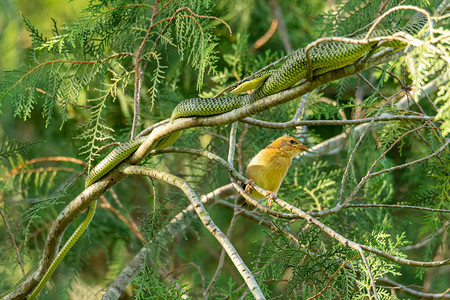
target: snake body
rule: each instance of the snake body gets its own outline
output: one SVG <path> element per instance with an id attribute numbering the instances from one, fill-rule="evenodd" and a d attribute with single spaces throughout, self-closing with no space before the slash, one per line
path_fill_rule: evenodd
<path id="1" fill-rule="evenodd" d="M 296 51 L 277 69 L 262 74 L 265 80 L 253 93 L 246 95 L 235 97 L 205 98 L 193 98 L 182 101 L 175 108 L 171 117 L 172 120 L 182 117 L 207 116 L 221 114 L 249 104 L 257 100 L 290 88 L 296 83 L 302 79 L 306 79 L 308 71 L 308 63 L 306 57 L 306 47 Z M 308 53 L 310 61 L 310 67 L 314 76 L 320 75 L 329 71 L 343 67 L 355 62 L 365 55 L 378 42 L 374 42 L 363 44 L 354 44 L 336 41 L 322 43 L 310 49 Z M 425 15 L 418 11 L 403 28 L 392 28 L 375 30 L 370 34 L 369 38 L 385 36 L 390 36 L 401 31 L 412 35 L 416 35 L 426 23 L 427 19 Z M 384 47 L 395 47 L 399 49 L 407 46 L 399 41 L 390 41 L 383 44 Z M 363 39 L 365 35 L 361 34 L 354 39 Z M 259 80 L 257 76 L 256 81 Z"/>
<path id="2" fill-rule="evenodd" d="M 145 136 L 128 141 L 122 144 L 116 148 L 110 153 L 98 164 L 94 167 L 88 175 L 85 182 L 85 187 L 87 188 L 110 171 L 119 163 L 123 161 L 131 155 L 145 140 L 147 136 Z M 181 134 L 181 130 L 168 135 L 164 136 L 157 141 L 156 144 L 155 149 L 162 149 L 168 147 L 174 143 L 178 138 Z"/>
<path id="3" fill-rule="evenodd" d="M 177 105 L 172 113 L 171 120 L 184 117 L 197 117 L 218 115 L 244 106 L 257 100 L 287 89 L 291 87 L 301 80 L 307 78 L 308 72 L 308 63 L 313 77 L 345 66 L 355 62 L 361 58 L 375 46 L 378 42 L 354 44 L 336 41 L 320 43 L 308 52 L 309 62 L 307 61 L 305 48 L 296 51 L 277 69 L 263 72 L 240 84 L 234 91 L 239 92 L 256 88 L 252 93 L 234 97 L 204 98 L 193 98 L 184 100 Z M 97 165 L 93 168 L 86 178 L 85 187 L 87 188 L 105 175 L 116 166 L 127 158 L 145 141 L 146 136 L 125 142 L 115 149 Z M 90 205 L 85 218 L 63 247 L 38 285 L 28 299 L 32 299 L 38 294 L 72 246 L 85 231 L 93 217 L 96 206 L 96 201 Z M 415 36 L 426 24 L 427 19 L 424 14 L 417 12 L 404 27 L 374 30 L 368 38 L 384 36 L 390 36 L 401 31 Z M 182 131 L 179 131 L 163 137 L 158 141 L 155 147 L 161 149 L 169 146 L 178 139 Z M 407 46 L 399 41 L 391 41 L 382 44 L 382 46 L 401 48 Z M 354 39 L 363 39 L 366 35 L 359 35 Z"/>

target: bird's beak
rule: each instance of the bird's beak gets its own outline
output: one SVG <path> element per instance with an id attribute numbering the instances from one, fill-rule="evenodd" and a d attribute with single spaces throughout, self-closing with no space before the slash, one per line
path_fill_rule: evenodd
<path id="1" fill-rule="evenodd" d="M 302 151 L 307 150 L 308 150 L 308 148 L 302 144 L 299 144 L 295 145 L 295 147 Z"/>

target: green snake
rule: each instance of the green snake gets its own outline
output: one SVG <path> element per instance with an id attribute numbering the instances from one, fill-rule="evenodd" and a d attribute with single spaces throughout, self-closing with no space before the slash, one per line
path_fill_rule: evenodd
<path id="1" fill-rule="evenodd" d="M 179 103 L 172 112 L 171 120 L 185 117 L 197 117 L 218 115 L 242 107 L 255 101 L 287 89 L 291 87 L 301 80 L 307 78 L 310 71 L 314 77 L 332 70 L 338 69 L 353 63 L 365 56 L 379 42 L 359 43 L 348 43 L 337 41 L 331 41 L 319 44 L 308 51 L 309 63 L 306 57 L 306 47 L 295 51 L 279 68 L 258 74 L 239 84 L 231 93 L 240 93 L 255 88 L 252 93 L 234 97 L 202 98 L 195 98 L 187 99 Z M 124 143 L 116 148 L 91 170 L 86 179 L 85 185 L 86 189 L 105 175 L 120 163 L 130 156 L 146 140 L 145 136 Z M 84 232 L 92 219 L 96 208 L 96 200 L 89 207 L 85 218 L 63 247 L 37 286 L 27 299 L 32 299 L 39 293 L 69 250 Z M 427 17 L 418 11 L 404 27 L 373 30 L 368 38 L 390 36 L 400 31 L 414 36 L 422 29 L 427 22 Z M 156 143 L 155 149 L 161 149 L 169 146 L 177 140 L 181 133 L 179 131 L 163 137 Z M 400 50 L 407 45 L 399 41 L 390 41 L 381 44 L 380 47 L 394 47 Z M 359 35 L 353 39 L 364 39 L 365 35 Z M 2 297 L 10 293 L 11 290 L 0 296 Z"/>

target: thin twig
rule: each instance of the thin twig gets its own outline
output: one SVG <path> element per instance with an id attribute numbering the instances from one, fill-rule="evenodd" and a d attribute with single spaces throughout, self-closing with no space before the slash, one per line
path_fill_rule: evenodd
<path id="1" fill-rule="evenodd" d="M 248 130 L 248 124 L 244 124 L 244 128 L 243 129 L 237 145 L 238 156 L 237 161 L 238 159 L 238 171 L 241 173 L 245 172 L 244 171 L 243 155 L 242 150 L 242 146 Z"/>
<path id="2" fill-rule="evenodd" d="M 404 209 L 408 209 L 426 211 L 444 213 L 450 213 L 450 210 L 444 209 L 437 209 L 433 208 L 416 206 L 406 205 L 381 204 L 349 204 L 345 205 L 342 205 L 342 208 L 383 208 Z"/>
<path id="3" fill-rule="evenodd" d="M 301 99 L 300 104 L 299 104 L 295 114 L 294 115 L 291 121 L 295 122 L 296 121 L 300 119 L 303 119 L 304 110 L 306 106 L 307 98 L 308 100 L 309 93 L 307 93 L 301 97 Z"/>
<path id="4" fill-rule="evenodd" d="M 122 53 L 117 53 L 102 59 L 96 60 L 87 61 L 65 60 L 53 60 L 42 63 L 36 66 L 31 69 L 18 80 L 10 89 L 11 90 L 15 88 L 19 84 L 28 76 L 36 70 L 42 67 L 47 65 L 59 63 L 64 64 L 68 63 L 71 64 L 89 64 L 102 63 L 111 59 L 121 56 L 131 56 L 135 57 L 133 53 L 125 52 L 120 52 Z"/>
<path id="5" fill-rule="evenodd" d="M 236 136 L 237 134 L 238 122 L 234 122 L 232 125 L 230 132 L 229 145 L 228 157 L 228 161 L 232 166 L 234 160 L 236 145 Z"/>
<path id="6" fill-rule="evenodd" d="M 417 160 L 407 163 L 389 168 L 384 169 L 376 172 L 370 173 L 375 165 L 387 152 L 392 146 L 381 155 L 372 165 L 369 169 L 365 177 L 362 178 L 358 184 L 349 195 L 345 198 L 344 204 L 348 204 L 359 190 L 365 183 L 369 178 L 388 172 L 411 166 L 418 163 L 428 160 L 435 156 L 436 156 L 446 148 L 450 142 L 450 139 L 448 139 L 445 144 L 433 153 L 427 156 Z M 410 133 L 416 130 L 411 130 L 404 134 L 405 135 Z M 397 139 L 398 142 L 401 139 Z"/>
<path id="7" fill-rule="evenodd" d="M 353 159 L 359 146 L 362 142 L 363 139 L 368 131 L 369 127 L 367 127 L 360 136 L 353 149 L 348 160 L 344 173 L 342 177 L 340 189 L 339 193 L 338 204 L 339 206 L 342 202 L 342 200 L 344 187 L 350 167 L 353 162 Z M 375 116 L 376 117 L 380 114 L 385 106 L 390 103 L 394 97 L 395 96 L 391 96 L 379 109 L 376 113 Z M 373 124 L 374 120 L 372 120 L 370 124 Z"/>
<path id="8" fill-rule="evenodd" d="M 440 235 L 444 232 L 444 228 L 445 228 L 449 225 L 447 221 L 446 223 L 448 224 L 444 224 L 442 228 L 441 228 L 437 231 L 431 235 L 432 236 L 419 243 L 412 245 L 408 245 L 403 247 L 398 250 L 403 251 L 407 251 L 419 249 L 428 245 L 436 236 Z M 450 210 L 446 212 L 450 213 Z"/>
<path id="9" fill-rule="evenodd" d="M 405 164 L 399 165 L 389 168 L 384 169 L 377 172 L 370 173 L 368 177 L 373 177 L 384 173 L 389 172 L 396 170 L 414 165 L 430 159 L 436 156 L 440 153 L 447 148 L 450 142 L 449 138 L 440 148 L 431 154 L 427 156 L 420 159 L 415 160 Z"/>
<path id="10" fill-rule="evenodd" d="M 300 120 L 284 122 L 270 122 L 256 119 L 248 117 L 244 119 L 240 120 L 240 122 L 260 127 L 272 129 L 283 129 L 294 128 L 300 126 L 329 126 L 334 125 L 338 126 L 353 125 L 358 125 L 367 123 L 378 122 L 385 122 L 401 120 L 410 121 L 427 121 L 432 120 L 436 117 L 430 116 L 424 116 L 420 115 L 416 116 L 404 115 L 394 115 L 386 116 L 378 116 L 366 118 L 347 120 Z"/>
<path id="11" fill-rule="evenodd" d="M 358 254 L 348 259 L 343 263 L 339 266 L 339 267 L 328 280 L 328 282 L 326 286 L 324 286 L 322 290 L 313 296 L 308 298 L 307 300 L 311 300 L 316 298 L 321 295 L 329 288 L 330 288 L 330 284 L 331 282 L 341 269 L 348 263 L 356 258 L 362 254 Z"/>
<path id="12" fill-rule="evenodd" d="M 143 242 L 145 242 L 145 240 L 135 223 L 131 220 L 129 220 L 124 216 L 121 214 L 119 210 L 114 207 L 107 201 L 106 197 L 103 196 L 99 198 L 103 201 L 102 202 L 99 206 L 99 207 L 104 208 L 110 211 L 117 216 L 117 218 L 123 222 L 130 230 L 135 236 Z"/>
<path id="13" fill-rule="evenodd" d="M 143 76 L 143 70 L 141 67 L 141 61 L 144 48 L 151 31 L 154 26 L 154 22 L 156 17 L 158 6 L 160 0 L 156 0 L 152 9 L 153 11 L 151 21 L 149 26 L 139 48 L 135 57 L 135 75 L 134 98 L 134 111 L 132 127 L 131 134 L 131 139 L 134 139 L 136 135 L 137 125 L 139 116 L 140 104 L 141 91 Z"/>
<path id="14" fill-rule="evenodd" d="M 373 277 L 371 269 L 366 258 L 363 250 L 361 246 L 360 247 L 359 245 L 358 250 L 360 253 L 362 259 L 367 270 L 369 278 L 370 278 L 371 286 L 372 287 L 375 299 L 376 300 L 378 300 L 378 294 L 377 294 L 375 281 Z M 369 299 L 371 299 L 370 294 L 370 288 L 368 291 Z"/>
<path id="15" fill-rule="evenodd" d="M 36 87 L 35 89 L 36 91 L 41 93 L 51 98 L 52 98 L 58 103 L 62 105 L 63 105 L 67 104 L 63 102 L 64 101 L 60 99 L 45 91 L 40 88 Z M 90 105 L 84 105 L 76 103 L 66 103 L 75 107 L 79 107 L 88 109 L 94 107 Z M 30 90 L 32 88 L 27 88 L 27 90 Z"/>
<path id="16" fill-rule="evenodd" d="M 420 292 L 410 288 L 409 287 L 402 284 L 396 282 L 387 278 L 377 278 L 377 280 L 376 281 L 382 284 L 385 284 L 398 290 L 406 294 L 414 297 L 418 299 L 450 299 L 450 289 L 448 289 L 442 293 L 428 293 Z"/>

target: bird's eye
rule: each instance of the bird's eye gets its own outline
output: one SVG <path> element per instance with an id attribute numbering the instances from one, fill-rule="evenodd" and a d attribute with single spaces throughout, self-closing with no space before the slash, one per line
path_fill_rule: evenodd
<path id="1" fill-rule="evenodd" d="M 290 141 L 291 144 L 295 144 L 295 142 L 292 138 Z"/>

